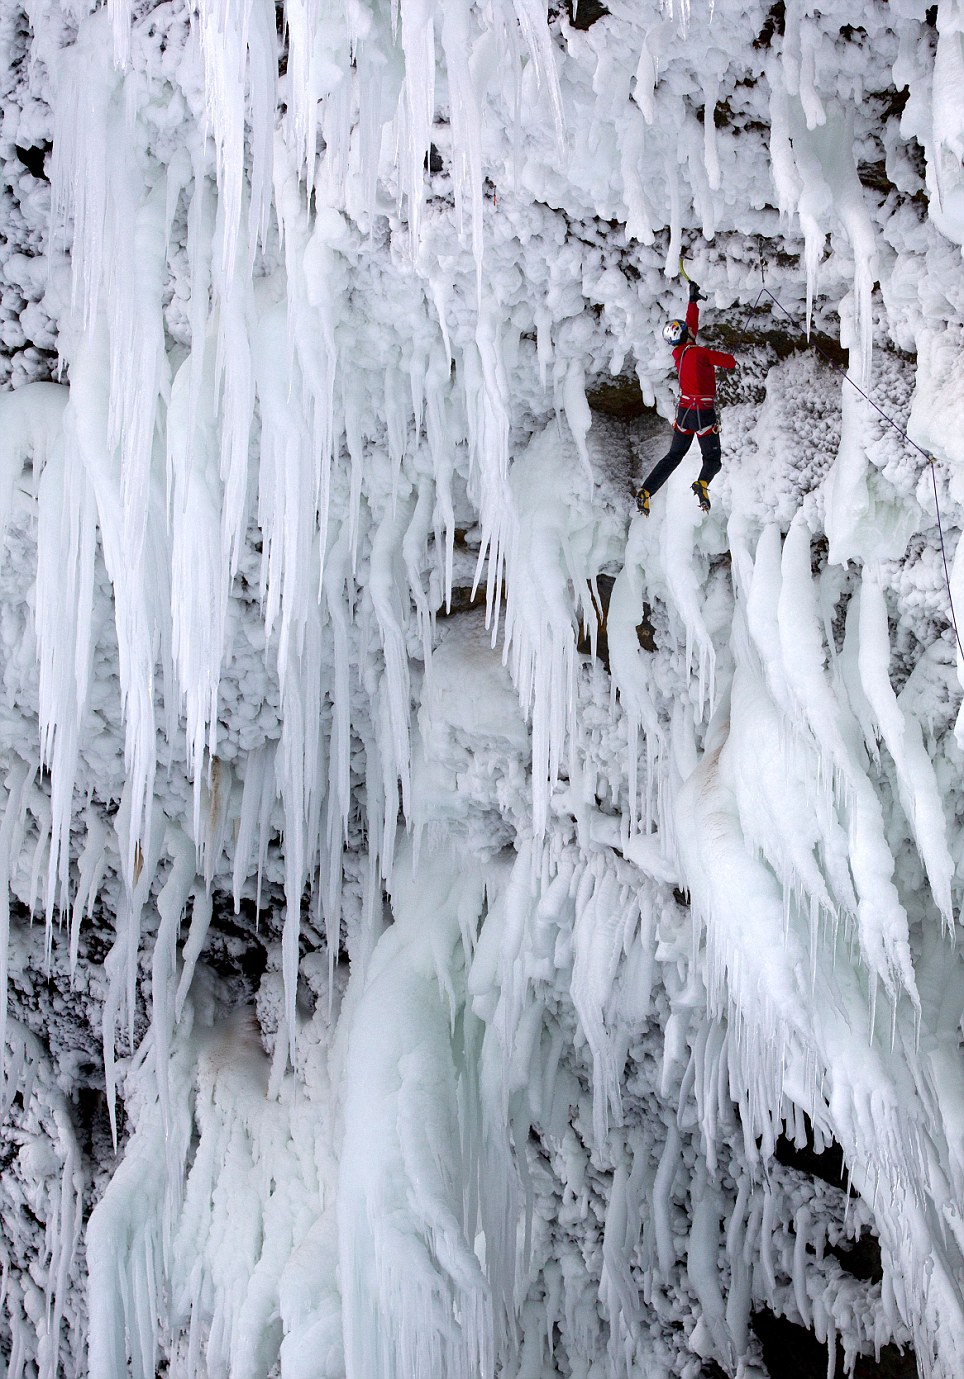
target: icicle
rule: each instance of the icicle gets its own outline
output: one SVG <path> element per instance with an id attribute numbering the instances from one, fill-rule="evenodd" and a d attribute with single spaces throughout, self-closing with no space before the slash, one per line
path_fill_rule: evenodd
<path id="1" fill-rule="evenodd" d="M 908 943 L 907 918 L 892 881 L 893 859 L 884 837 L 881 806 L 863 770 L 853 756 L 854 728 L 832 693 L 824 672 L 826 658 L 818 623 L 809 568 L 809 535 L 801 523 L 794 523 L 785 541 L 783 561 L 784 581 L 780 599 L 780 636 L 784 663 L 796 697 L 814 735 L 844 777 L 850 796 L 845 816 L 852 837 L 851 866 L 858 895 L 861 945 L 868 966 L 882 979 L 889 994 L 898 980 L 916 1002 L 916 988 Z"/>
<path id="2" fill-rule="evenodd" d="M 612 1033 L 607 1027 L 607 1017 L 611 1014 L 613 984 L 619 960 L 627 944 L 627 926 L 635 922 L 635 909 L 620 892 L 617 881 L 610 873 L 595 877 L 588 869 L 576 898 L 573 944 L 572 1000 L 593 1055 L 593 1140 L 599 1152 L 607 1139 L 610 1115 L 618 1125 L 622 1120 L 621 1073 Z"/>
<path id="3" fill-rule="evenodd" d="M 206 754 L 216 752 L 219 686 L 224 646 L 228 591 L 221 536 L 222 493 L 219 478 L 219 442 L 215 417 L 207 410 L 215 396 L 213 369 L 209 369 L 196 411 L 189 396 L 194 384 L 194 357 L 184 363 L 175 378 L 168 412 L 167 441 L 171 496 L 172 651 L 186 719 L 187 767 L 193 779 L 193 830 L 196 838 L 201 838 L 201 795 Z"/>
<path id="4" fill-rule="evenodd" d="M 673 1238 L 672 1219 L 672 1197 L 673 1185 L 680 1161 L 680 1136 L 674 1124 L 667 1128 L 665 1141 L 653 1186 L 652 1217 L 659 1271 L 663 1279 L 671 1278 L 676 1259 L 676 1250 Z"/>
<path id="5" fill-rule="evenodd" d="M 195 876 L 196 851 L 192 841 L 182 833 L 171 829 L 166 840 L 172 859 L 170 872 L 157 898 L 156 904 L 160 923 L 154 943 L 151 968 L 152 1025 L 158 1096 L 162 1126 L 167 1140 L 170 1115 L 168 1077 L 171 1040 L 175 1016 L 172 1008 L 175 974 L 175 945 L 188 895 Z M 177 1179 L 177 1163 L 167 1162 L 167 1177 L 173 1184 Z M 183 1006 L 183 999 L 178 999 L 178 1007 Z"/>
<path id="6" fill-rule="evenodd" d="M 700 1309 L 699 1325 L 709 1333 L 713 1348 L 731 1370 L 735 1364 L 732 1339 L 727 1328 L 723 1298 L 720 1286 L 717 1262 L 719 1243 L 719 1223 L 723 1211 L 718 1190 L 702 1177 L 693 1184 L 693 1211 L 688 1243 L 686 1263 L 687 1277 L 697 1296 Z"/>
<path id="7" fill-rule="evenodd" d="M 859 665 L 863 687 L 896 767 L 902 804 L 924 863 L 935 901 L 948 931 L 953 928 L 951 885 L 954 867 L 946 842 L 947 828 L 933 767 L 924 748 L 920 727 L 914 719 L 904 715 L 890 685 L 889 670 L 890 652 L 887 611 L 880 585 L 870 572 L 865 571 L 860 592 Z"/>
<path id="8" fill-rule="evenodd" d="M 94 904 L 100 889 L 108 863 L 107 847 L 110 831 L 108 824 L 97 812 L 89 808 L 86 815 L 87 827 L 85 845 L 78 862 L 78 882 L 71 913 L 69 951 L 70 972 L 73 977 L 77 966 L 81 923 L 92 915 Z"/>
<path id="9" fill-rule="evenodd" d="M 490 1365 L 485 1284 L 452 1191 L 460 1180 L 452 1175 L 459 1153 L 453 1114 L 455 1078 L 448 1022 L 440 997 L 434 953 L 455 920 L 459 894 L 477 893 L 478 878 L 454 868 L 447 850 L 429 858 L 424 849 L 415 874 L 405 854 L 396 863 L 393 900 L 396 922 L 376 948 L 356 1015 L 346 1071 L 346 1137 L 342 1161 L 353 1166 L 340 1183 L 339 1219 L 343 1256 L 353 1264 L 342 1280 L 346 1322 L 346 1359 L 349 1371 L 386 1379 L 400 1368 L 417 1379 L 429 1379 L 440 1372 L 487 1372 Z M 408 1184 L 418 1184 L 414 1198 L 408 1195 Z M 426 910 L 427 891 L 435 898 Z"/>
<path id="10" fill-rule="evenodd" d="M 374 610 L 380 629 L 385 658 L 384 700 L 391 731 L 381 746 L 391 780 L 400 780 L 402 808 L 407 816 L 411 811 L 410 786 L 411 772 L 411 755 L 409 717 L 410 693 L 407 655 L 403 630 L 405 614 L 397 592 L 401 583 L 395 568 L 405 533 L 414 517 L 415 503 L 410 497 L 386 512 L 376 530 L 372 545 L 369 585 Z"/>

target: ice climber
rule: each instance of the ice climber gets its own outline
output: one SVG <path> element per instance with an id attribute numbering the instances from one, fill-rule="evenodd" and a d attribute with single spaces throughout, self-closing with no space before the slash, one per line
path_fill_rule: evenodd
<path id="1" fill-rule="evenodd" d="M 702 455 L 702 469 L 692 488 L 704 512 L 711 508 L 707 486 L 721 469 L 720 427 L 716 409 L 716 368 L 732 369 L 737 363 L 731 354 L 697 345 L 695 341 L 699 325 L 699 301 L 704 298 L 697 283 L 690 281 L 689 300 L 685 320 L 671 319 L 662 330 L 663 338 L 674 346 L 673 357 L 680 383 L 680 395 L 673 427 L 673 436 L 669 451 L 654 467 L 637 494 L 636 501 L 641 514 L 649 515 L 651 497 L 663 485 L 685 456 L 695 435 L 699 442 Z"/>

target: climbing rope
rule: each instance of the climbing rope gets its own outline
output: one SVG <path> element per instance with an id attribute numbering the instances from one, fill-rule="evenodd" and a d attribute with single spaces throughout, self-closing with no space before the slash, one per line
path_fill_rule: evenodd
<path id="1" fill-rule="evenodd" d="M 746 317 L 740 339 L 745 335 L 750 317 L 765 294 L 795 329 L 806 335 L 809 344 L 869 403 L 885 422 L 889 425 L 926 460 L 930 470 L 934 494 L 935 509 L 951 623 L 961 657 L 964 662 L 964 646 L 959 629 L 953 600 L 937 483 L 935 458 L 914 441 L 907 433 L 821 346 L 818 342 L 813 339 L 784 307 L 766 285 L 765 274 L 766 261 L 761 256 L 760 267 L 763 285 Z"/>
<path id="2" fill-rule="evenodd" d="M 763 285 L 755 300 L 748 309 L 741 330 L 733 344 L 734 351 L 739 347 L 746 335 L 750 319 L 766 290 L 765 283 L 765 268 L 766 262 L 761 255 L 760 260 L 761 279 Z M 685 267 L 685 255 L 681 253 L 679 257 L 679 274 L 689 285 L 692 281 Z"/>
<path id="3" fill-rule="evenodd" d="M 738 349 L 746 335 L 750 318 L 757 307 L 766 290 L 765 285 L 760 291 L 752 304 L 749 308 L 744 319 L 742 328 L 734 343 L 733 350 Z"/>

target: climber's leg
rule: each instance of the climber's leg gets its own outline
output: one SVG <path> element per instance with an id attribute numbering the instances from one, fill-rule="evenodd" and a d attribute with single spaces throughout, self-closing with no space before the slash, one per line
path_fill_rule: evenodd
<path id="1" fill-rule="evenodd" d="M 701 426 L 698 437 L 702 458 L 702 467 L 698 479 L 708 485 L 722 468 L 720 430 L 714 414 L 710 412 L 700 412 Z M 707 424 L 712 429 L 702 430 Z M 708 423 L 703 418 L 712 418 Z"/>
<path id="2" fill-rule="evenodd" d="M 658 491 L 677 467 L 689 449 L 693 438 L 693 432 L 680 431 L 674 428 L 670 449 L 667 453 L 654 467 L 641 487 L 651 495 Z"/>

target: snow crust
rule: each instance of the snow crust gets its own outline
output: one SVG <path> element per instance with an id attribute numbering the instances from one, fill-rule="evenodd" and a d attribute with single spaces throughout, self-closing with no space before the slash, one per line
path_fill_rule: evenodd
<path id="1" fill-rule="evenodd" d="M 964 977 L 960 941 L 964 674 L 948 596 L 964 611 L 962 430 L 964 76 L 958 4 L 613 0 L 600 18 L 532 0 L 382 0 L 72 5 L 0 0 L 0 341 L 0 754 L 0 1027 L 4 1042 L 0 1374 L 105 1378 L 422 1379 L 766 1376 L 754 1315 L 766 1309 L 809 1329 L 848 1367 L 886 1345 L 913 1346 L 922 1379 L 957 1379 L 964 1357 Z M 691 455 L 641 518 L 632 494 L 666 442 L 674 401 L 660 323 L 681 310 L 678 258 L 708 292 L 705 333 L 742 362 L 724 397 L 724 466 L 705 519 L 691 499 Z M 840 1187 L 793 1167 L 790 1146 L 843 1151 Z M 859 1237 L 879 1240 L 881 1278 L 846 1267 Z"/>

